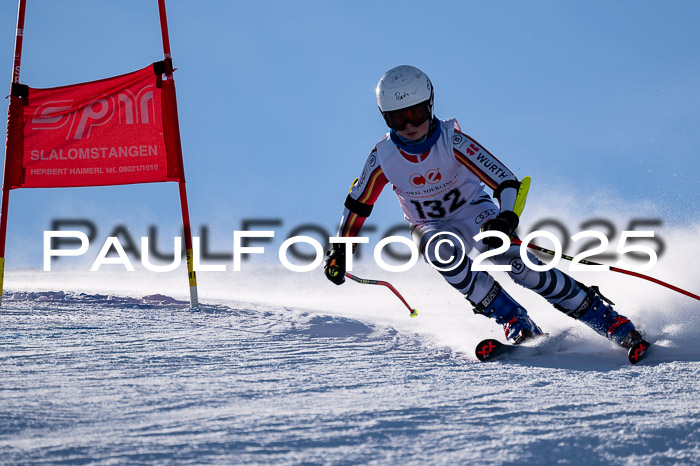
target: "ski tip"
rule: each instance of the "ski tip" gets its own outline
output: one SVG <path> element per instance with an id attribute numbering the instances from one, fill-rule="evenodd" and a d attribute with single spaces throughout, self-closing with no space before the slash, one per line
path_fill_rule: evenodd
<path id="1" fill-rule="evenodd" d="M 487 360 L 497 352 L 500 348 L 504 346 L 500 341 L 493 339 L 487 339 L 480 342 L 476 347 L 475 351 L 475 355 L 479 361 L 483 361 Z"/>
<path id="2" fill-rule="evenodd" d="M 645 357 L 648 350 L 651 345 L 650 343 L 644 340 L 640 340 L 629 348 L 628 353 L 628 359 L 631 364 L 636 364 L 642 360 Z"/>

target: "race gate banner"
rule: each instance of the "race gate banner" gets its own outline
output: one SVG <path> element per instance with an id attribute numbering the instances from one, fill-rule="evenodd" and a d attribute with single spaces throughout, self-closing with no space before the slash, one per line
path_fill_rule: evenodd
<path id="1" fill-rule="evenodd" d="M 93 186 L 185 180 L 178 134 L 173 81 L 165 79 L 163 61 L 131 73 L 88 83 L 45 89 L 36 89 L 24 86 L 19 99 L 13 99 L 10 106 L 7 148 L 8 163 L 4 181 L 6 189 Z"/>

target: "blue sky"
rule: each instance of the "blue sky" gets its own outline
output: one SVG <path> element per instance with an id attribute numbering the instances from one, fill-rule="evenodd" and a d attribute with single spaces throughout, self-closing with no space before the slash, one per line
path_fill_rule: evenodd
<path id="1" fill-rule="evenodd" d="M 374 97 L 374 86 L 384 71 L 398 64 L 416 65 L 430 75 L 436 90 L 436 115 L 442 118 L 457 117 L 463 129 L 506 163 L 518 176 L 533 175 L 533 190 L 566 189 L 581 197 L 605 190 L 630 205 L 643 201 L 658 205 L 666 223 L 698 222 L 700 79 L 700 31 L 697 27 L 700 4 L 693 1 L 653 2 L 649 1 L 349 2 L 197 2 L 170 0 L 167 4 L 189 198 L 192 226 L 207 225 L 220 251 L 232 248 L 231 231 L 241 229 L 242 218 L 281 218 L 278 235 L 284 236 L 297 225 L 313 222 L 334 233 L 350 182 L 359 174 L 367 154 L 386 130 Z M 28 0 L 21 79 L 31 87 L 50 87 L 119 75 L 163 58 L 156 1 Z M 176 183 L 95 188 L 16 190 L 10 194 L 7 267 L 41 264 L 41 236 L 55 218 L 89 218 L 98 225 L 102 241 L 115 225 L 125 224 L 136 237 L 146 235 L 148 226 L 155 223 L 163 235 L 178 234 L 180 217 Z M 0 64 L 5 64 L 8 92 L 16 21 L 16 3 L 9 0 L 0 4 Z M 388 188 L 369 221 L 381 230 L 401 222 L 402 215 Z"/>

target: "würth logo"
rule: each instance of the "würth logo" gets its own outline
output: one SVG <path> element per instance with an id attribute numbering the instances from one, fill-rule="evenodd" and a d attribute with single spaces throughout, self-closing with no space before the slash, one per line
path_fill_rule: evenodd
<path id="1" fill-rule="evenodd" d="M 147 85 L 135 94 L 128 90 L 123 90 L 116 94 L 99 96 L 85 103 L 80 101 L 76 104 L 74 100 L 60 100 L 45 102 L 37 108 L 31 121 L 31 129 L 36 130 L 51 131 L 64 130 L 66 135 L 65 140 L 71 140 L 89 139 L 92 129 L 106 124 L 116 117 L 119 125 L 149 124 L 155 121 L 154 90 L 154 85 Z"/>
<path id="2" fill-rule="evenodd" d="M 439 168 L 429 170 L 424 174 L 416 173 L 410 176 L 409 181 L 411 185 L 417 188 L 423 187 L 427 184 L 437 184 L 442 180 L 442 176 Z"/>

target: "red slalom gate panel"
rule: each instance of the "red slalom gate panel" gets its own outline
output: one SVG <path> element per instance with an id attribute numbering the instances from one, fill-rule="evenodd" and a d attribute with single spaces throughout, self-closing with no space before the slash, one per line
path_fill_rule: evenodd
<path id="1" fill-rule="evenodd" d="M 95 186 L 184 180 L 179 151 L 168 131 L 174 105 L 170 102 L 172 81 L 163 78 L 155 63 L 137 71 L 119 76 L 91 82 L 47 89 L 24 88 L 21 98 L 13 100 L 8 127 L 8 172 L 5 177 L 5 189 L 91 186 Z"/>

